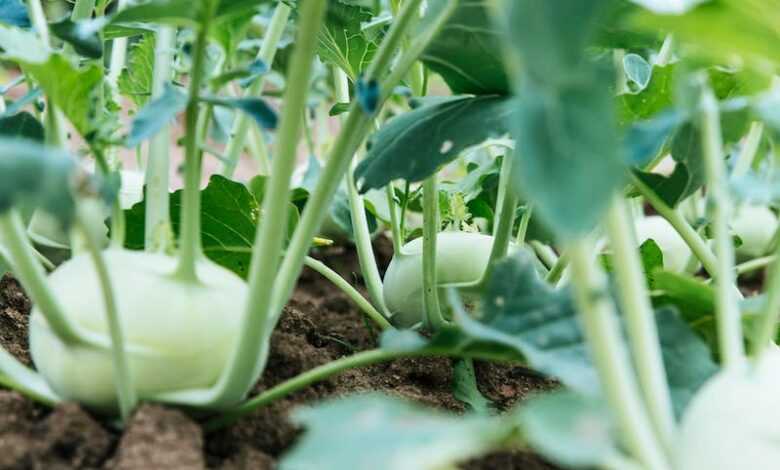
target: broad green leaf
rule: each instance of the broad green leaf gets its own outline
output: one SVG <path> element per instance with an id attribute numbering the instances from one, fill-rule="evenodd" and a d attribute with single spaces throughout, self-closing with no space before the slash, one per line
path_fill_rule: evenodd
<path id="1" fill-rule="evenodd" d="M 78 169 L 74 159 L 65 151 L 44 146 L 40 143 L 20 138 L 1 138 L 0 143 L 0 211 L 4 212 L 16 204 L 22 202 L 44 209 L 64 224 L 68 223 L 73 216 L 75 204 L 73 193 L 76 173 Z"/>
<path id="2" fill-rule="evenodd" d="M 377 44 L 366 36 L 362 29 L 362 23 L 371 20 L 372 14 L 369 10 L 356 6 L 349 5 L 340 1 L 333 1 L 329 3 L 325 24 L 319 35 L 319 41 L 318 52 L 323 61 L 336 65 L 346 73 L 354 83 L 371 60 L 377 48 Z"/>
<path id="3" fill-rule="evenodd" d="M 481 143 L 491 137 L 496 137 L 506 132 L 508 117 L 513 111 L 511 99 L 497 96 L 479 96 L 475 97 L 456 97 L 437 101 L 429 105 L 425 105 L 391 119 L 370 140 L 368 154 L 355 170 L 355 177 L 362 192 L 375 188 L 379 188 L 396 179 L 404 179 L 411 182 L 420 181 L 434 173 L 442 166 L 456 158 L 464 149 Z"/>
<path id="4" fill-rule="evenodd" d="M 460 2 L 455 11 L 423 53 L 422 59 L 426 66 L 443 77 L 454 94 L 475 94 L 480 95 L 507 94 L 509 90 L 507 74 L 504 64 L 499 33 L 492 22 L 489 1 L 483 0 L 471 0 Z"/>
<path id="5" fill-rule="evenodd" d="M 190 0 L 156 0 L 127 7 L 112 17 L 111 24 L 132 23 L 165 23 L 190 26 L 197 21 L 199 11 L 197 7 L 200 2 L 194 2 Z M 217 10 L 216 17 L 218 21 L 231 19 L 237 16 L 250 15 L 257 10 L 258 6 L 267 0 L 221 0 Z"/>
<path id="6" fill-rule="evenodd" d="M 628 164 L 635 167 L 642 168 L 651 162 L 665 147 L 669 138 L 687 118 L 682 113 L 673 110 L 662 112 L 650 119 L 635 122 L 624 132 L 623 145 Z"/>
<path id="7" fill-rule="evenodd" d="M 138 113 L 132 123 L 131 129 L 126 142 L 127 147 L 135 147 L 145 140 L 151 138 L 172 121 L 176 115 L 183 111 L 186 107 L 188 98 L 186 92 L 172 85 L 168 85 L 161 96 L 145 105 Z"/>
<path id="8" fill-rule="evenodd" d="M 662 67 L 653 67 L 650 79 L 646 86 L 640 91 L 636 93 L 625 93 L 617 96 L 618 121 L 621 126 L 626 126 L 633 122 L 645 120 L 672 106 L 674 97 L 673 79 L 675 71 L 674 64 Z"/>
<path id="9" fill-rule="evenodd" d="M 76 22 L 66 19 L 49 25 L 51 32 L 59 38 L 72 45 L 77 53 L 85 57 L 93 59 L 100 59 L 103 55 L 103 40 L 100 35 L 100 30 L 106 22 L 102 19 L 81 21 Z"/>
<path id="10" fill-rule="evenodd" d="M 0 25 L 0 47 L 3 51 L 2 56 L 13 61 L 31 63 L 44 63 L 49 59 L 50 51 L 35 32 L 10 26 Z"/>
<path id="11" fill-rule="evenodd" d="M 398 399 L 368 393 L 300 409 L 293 413 L 293 421 L 306 429 L 303 438 L 281 459 L 280 470 L 413 470 L 436 470 L 452 467 L 455 463 L 482 455 L 500 446 L 516 429 L 512 420 L 474 415 L 457 416 L 426 409 Z"/>
<path id="12" fill-rule="evenodd" d="M 780 49 L 776 47 L 780 40 L 780 0 L 717 0 L 703 3 L 682 15 L 667 15 L 646 13 L 636 17 L 634 23 L 644 29 L 657 31 L 662 30 L 674 34 L 675 39 L 687 50 L 699 56 L 712 60 L 716 63 L 734 63 L 736 57 L 763 74 L 770 74 L 777 71 L 777 67 L 780 62 Z"/>
<path id="13" fill-rule="evenodd" d="M 45 136 L 44 126 L 31 114 L 27 112 L 20 112 L 20 113 L 8 116 L 4 116 L 0 117 L 0 138 L 22 138 L 41 143 L 43 143 Z"/>
<path id="14" fill-rule="evenodd" d="M 635 171 L 636 176 L 646 185 L 650 188 L 668 205 L 674 208 L 682 201 L 698 189 L 701 185 L 702 181 L 695 181 L 684 163 L 678 163 L 672 173 L 668 176 L 649 172 Z"/>
<path id="15" fill-rule="evenodd" d="M 523 404 L 516 413 L 525 438 L 531 447 L 553 463 L 569 468 L 611 468 L 616 459 L 625 458 L 621 455 L 619 430 L 611 418 L 611 413 L 604 400 L 563 391 L 549 394 L 534 398 Z"/>
<path id="16" fill-rule="evenodd" d="M 453 395 L 455 398 L 469 406 L 472 411 L 478 414 L 485 415 L 494 414 L 494 404 L 484 396 L 480 391 L 477 385 L 477 380 L 474 368 L 473 361 L 465 359 L 461 359 L 456 361 L 453 367 Z"/>
<path id="17" fill-rule="evenodd" d="M 513 134 L 517 142 L 516 163 L 513 167 L 513 180 L 516 190 L 534 204 L 541 219 L 561 237 L 577 236 L 591 230 L 601 218 L 608 205 L 612 195 L 623 183 L 625 176 L 625 162 L 614 121 L 611 92 L 608 83 L 611 73 L 581 74 L 579 82 L 556 89 L 538 89 L 528 83 L 520 92 L 516 102 L 517 112 L 512 115 Z"/>
<path id="18" fill-rule="evenodd" d="M 202 221 L 201 230 L 204 254 L 214 262 L 234 272 L 243 278 L 247 276 L 259 213 L 259 207 L 255 198 L 243 184 L 231 181 L 219 175 L 214 175 L 201 193 L 201 215 Z M 127 223 L 126 247 L 132 249 L 144 249 L 145 201 L 135 205 L 132 209 L 125 211 Z M 170 214 L 174 232 L 178 234 L 182 202 L 182 190 L 170 194 Z"/>
<path id="19" fill-rule="evenodd" d="M 260 126 L 266 129 L 275 129 L 278 121 L 278 117 L 276 112 L 264 99 L 252 97 L 245 98 L 200 97 L 200 100 L 213 105 L 220 106 L 241 111 L 248 115 Z"/>
<path id="20" fill-rule="evenodd" d="M 0 0 L 0 23 L 25 28 L 29 28 L 31 25 L 26 6 L 22 0 Z"/>
<path id="21" fill-rule="evenodd" d="M 118 81 L 118 87 L 121 94 L 131 99 L 138 108 L 142 107 L 149 101 L 152 91 L 152 81 L 155 58 L 155 38 L 154 34 L 143 34 L 139 40 L 134 42 L 129 46 L 127 60 L 127 66 L 123 69 Z"/>

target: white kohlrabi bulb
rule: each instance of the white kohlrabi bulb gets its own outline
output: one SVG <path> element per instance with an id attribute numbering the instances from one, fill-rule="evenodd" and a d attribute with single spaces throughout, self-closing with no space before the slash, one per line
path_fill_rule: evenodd
<path id="1" fill-rule="evenodd" d="M 655 215 L 641 218 L 636 220 L 636 229 L 638 241 L 642 245 L 646 240 L 651 239 L 656 243 L 663 253 L 663 257 L 664 269 L 675 272 L 681 272 L 685 271 L 692 257 L 692 252 L 684 240 L 665 218 Z"/>
<path id="2" fill-rule="evenodd" d="M 422 320 L 423 316 L 423 307 L 422 237 L 405 244 L 402 250 L 403 254 L 394 256 L 385 275 L 383 292 L 386 305 L 393 316 L 393 321 L 400 326 L 409 326 Z M 437 238 L 436 262 L 437 284 L 441 286 L 471 283 L 480 280 L 486 269 L 493 243 L 493 237 L 477 233 L 461 232 L 440 232 Z"/>
<path id="3" fill-rule="evenodd" d="M 727 368 L 710 379 L 693 399 L 683 417 L 677 447 L 676 470 L 774 470 L 780 467 L 780 351 L 774 346 L 772 350 L 767 352 L 755 369 L 745 366 Z"/>
<path id="4" fill-rule="evenodd" d="M 745 205 L 738 208 L 734 218 L 730 223 L 732 230 L 741 240 L 742 244 L 736 248 L 736 254 L 741 259 L 748 259 L 758 257 L 766 254 L 769 250 L 772 239 L 778 227 L 778 220 L 776 215 L 767 207 L 758 205 Z"/>
<path id="5" fill-rule="evenodd" d="M 109 249 L 104 254 L 114 288 L 136 390 L 141 398 L 157 393 L 188 388 L 204 388 L 214 384 L 227 362 L 230 352 L 239 335 L 240 323 L 247 296 L 247 287 L 244 281 L 233 273 L 207 260 L 199 261 L 197 267 L 199 283 L 184 282 L 171 276 L 177 265 L 177 259 L 165 255 Z M 111 350 L 65 344 L 53 333 L 43 315 L 36 307 L 33 311 L 30 323 L 30 349 L 35 365 L 55 391 L 66 399 L 77 401 L 98 410 L 113 412 L 117 404 Z M 59 267 L 49 278 L 51 289 L 69 318 L 82 329 L 109 338 L 102 291 L 89 255 L 79 255 Z"/>

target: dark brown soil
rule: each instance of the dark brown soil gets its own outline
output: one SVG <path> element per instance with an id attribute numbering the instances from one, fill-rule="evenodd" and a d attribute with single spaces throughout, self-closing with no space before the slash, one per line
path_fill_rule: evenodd
<path id="1" fill-rule="evenodd" d="M 227 429 L 206 436 L 195 420 L 181 411 L 155 405 L 142 405 L 121 435 L 108 423 L 101 423 L 74 404 L 66 404 L 49 411 L 12 392 L 0 391 L 0 469 L 180 469 L 265 470 L 274 468 L 276 459 L 292 445 L 300 432 L 287 418 L 295 406 L 330 397 L 369 391 L 379 391 L 413 400 L 441 409 L 462 413 L 466 407 L 452 396 L 452 367 L 449 359 L 407 359 L 345 372 L 258 410 Z M 309 369 L 355 352 L 376 346 L 376 333 L 346 297 L 313 272 L 305 271 L 273 337 L 268 367 L 256 391 L 262 391 Z M 501 409 L 507 409 L 533 393 L 549 389 L 555 385 L 519 367 L 477 362 L 476 369 L 480 391 Z M 0 342 L 15 356 L 28 363 L 26 327 L 30 304 L 14 279 L 6 278 L 0 284 Z M 462 468 L 470 470 L 545 470 L 554 468 L 535 456 L 520 451 L 498 453 L 463 464 Z M 353 250 L 337 247 L 321 251 L 318 256 L 350 281 L 361 284 Z M 388 244 L 380 239 L 378 253 L 388 253 Z"/>

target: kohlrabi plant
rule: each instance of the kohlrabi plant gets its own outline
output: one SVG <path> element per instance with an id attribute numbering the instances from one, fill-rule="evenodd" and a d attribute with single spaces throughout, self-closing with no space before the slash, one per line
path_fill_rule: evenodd
<path id="1" fill-rule="evenodd" d="M 500 448 L 531 449 L 561 467 L 670 470 L 772 469 L 780 453 L 780 432 L 774 401 L 780 392 L 780 354 L 776 343 L 780 300 L 777 152 L 780 100 L 780 1 L 774 0 L 629 1 L 431 0 L 76 0 L 67 18 L 52 17 L 40 0 L 0 0 L 0 45 L 7 75 L 0 118 L 0 268 L 18 278 L 34 304 L 29 324 L 31 368 L 0 348 L 0 383 L 48 405 L 69 399 L 122 424 L 142 400 L 194 410 L 208 432 L 219 429 L 264 405 L 347 369 L 408 357 L 453 357 L 454 394 L 471 411 L 457 417 L 377 395 L 349 397 L 297 411 L 292 418 L 307 431 L 281 462 L 281 469 L 441 469 Z M 272 334 L 305 266 L 320 274 L 355 303 L 371 327 L 382 331 L 378 347 L 340 358 L 249 396 L 267 366 Z M 555 379 L 560 388 L 499 413 L 480 392 L 474 370 L 474 359 L 515 363 Z M 363 286 L 355 286 L 315 256 L 320 245 L 353 244 Z M 383 267 L 372 241 L 389 236 L 393 258 Z"/>

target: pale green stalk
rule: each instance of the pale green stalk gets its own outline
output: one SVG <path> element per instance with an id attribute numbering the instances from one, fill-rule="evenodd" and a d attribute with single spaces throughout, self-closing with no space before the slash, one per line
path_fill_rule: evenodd
<path id="1" fill-rule="evenodd" d="M 511 150 L 503 159 L 500 174 L 498 193 L 498 199 L 496 205 L 496 209 L 495 224 L 493 232 L 494 241 L 492 246 L 487 269 L 483 277 L 484 280 L 489 277 L 495 262 L 507 255 L 508 249 L 511 242 L 516 210 L 519 198 L 510 185 L 512 168 L 514 154 Z"/>
<path id="2" fill-rule="evenodd" d="M 258 58 L 270 68 L 274 60 L 278 46 L 291 12 L 291 7 L 279 0 L 276 7 L 259 52 Z M 252 119 L 245 113 L 237 113 L 226 149 L 225 156 L 225 163 L 222 174 L 228 178 L 232 177 L 245 146 L 248 133 L 253 123 Z M 250 97 L 261 97 L 265 81 L 263 77 L 259 77 L 250 87 L 245 96 Z M 259 141 L 252 145 L 263 146 L 263 142 Z"/>
<path id="3" fill-rule="evenodd" d="M 777 338 L 778 324 L 780 321 L 780 244 L 777 245 L 775 253 L 766 283 L 767 285 L 767 298 L 766 303 L 761 315 L 759 324 L 751 340 L 751 351 L 757 361 L 767 351 Z"/>
<path id="4" fill-rule="evenodd" d="M 582 327 L 605 394 L 612 410 L 614 410 L 621 434 L 630 452 L 649 470 L 671 470 L 661 445 L 656 438 L 636 381 L 622 337 L 615 307 L 610 297 L 607 279 L 604 273 L 597 265 L 595 259 L 595 246 L 590 240 L 582 239 L 569 244 L 567 251 L 570 255 L 575 298 L 579 309 Z"/>
<path id="5" fill-rule="evenodd" d="M 655 313 L 652 307 L 640 258 L 637 249 L 638 245 L 629 208 L 622 196 L 615 196 L 607 215 L 606 226 L 613 254 L 615 278 L 619 291 L 619 298 L 629 337 L 642 394 L 658 438 L 668 453 L 672 452 L 676 428 L 671 398 L 667 381 L 655 318 Z"/>
<path id="6" fill-rule="evenodd" d="M 762 137 L 764 127 L 763 123 L 756 121 L 751 124 L 749 131 L 741 151 L 738 156 L 737 160 L 732 172 L 732 177 L 737 177 L 745 175 L 750 169 L 755 159 Z"/>
<path id="7" fill-rule="evenodd" d="M 359 193 L 355 184 L 353 172 L 357 162 L 357 154 L 353 159 L 352 170 L 348 171 L 345 176 L 347 187 L 353 234 L 359 262 L 366 287 L 373 304 L 387 317 L 387 309 L 385 305 L 383 294 L 383 285 L 372 246 L 371 235 L 368 224 L 363 200 Z M 333 73 L 336 98 L 337 102 L 349 102 L 349 87 L 347 75 L 338 67 L 332 67 Z"/>
<path id="8" fill-rule="evenodd" d="M 526 243 L 527 233 L 531 218 L 533 215 L 533 207 L 531 204 L 527 204 L 523 213 L 520 220 L 517 235 L 515 241 L 517 245 L 522 246 Z"/>
<path id="9" fill-rule="evenodd" d="M 702 145 L 707 179 L 708 212 L 713 228 L 717 266 L 714 277 L 715 281 L 716 299 L 715 310 L 717 321 L 720 357 L 725 365 L 739 364 L 744 358 L 744 351 L 741 318 L 737 297 L 734 292 L 734 286 L 736 281 L 734 267 L 734 248 L 729 226 L 733 210 L 728 186 L 721 133 L 720 119 L 717 100 L 711 90 L 708 88 L 703 91 L 700 104 L 701 108 Z"/>
<path id="10" fill-rule="evenodd" d="M 674 42 L 673 36 L 670 34 L 665 37 L 665 38 L 661 48 L 658 53 L 655 59 L 654 64 L 656 66 L 662 67 L 668 65 L 668 64 L 672 57 Z"/>
<path id="11" fill-rule="evenodd" d="M 172 231 L 170 217 L 169 199 L 170 171 L 170 126 L 165 126 L 152 139 L 149 145 L 149 153 L 146 169 L 145 182 L 146 186 L 145 203 L 145 250 L 151 252 L 168 250 Z M 152 100 L 160 97 L 164 92 L 165 86 L 172 80 L 172 73 L 173 51 L 176 33 L 175 28 L 170 26 L 161 26 L 156 35 L 155 44 L 155 60 L 152 81 Z"/>
<path id="12" fill-rule="evenodd" d="M 438 331 L 446 324 L 441 311 L 438 290 L 436 262 L 437 254 L 437 236 L 439 229 L 439 205 L 436 175 L 434 174 L 426 179 L 423 183 L 423 247 L 422 252 L 423 288 L 423 299 L 426 328 L 430 331 Z"/>

